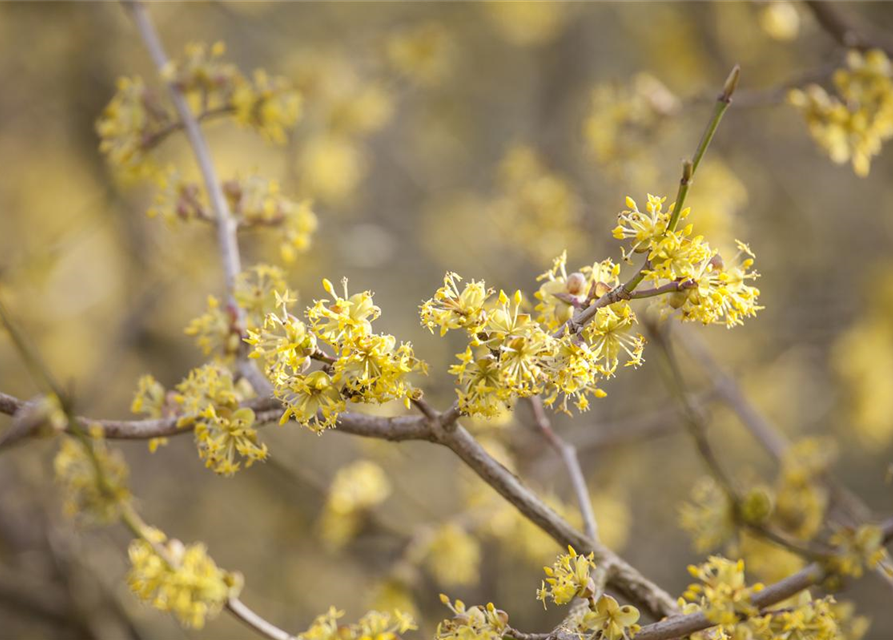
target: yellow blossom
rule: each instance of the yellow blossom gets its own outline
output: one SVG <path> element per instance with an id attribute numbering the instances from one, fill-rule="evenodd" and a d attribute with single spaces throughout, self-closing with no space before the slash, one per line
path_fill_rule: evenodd
<path id="1" fill-rule="evenodd" d="M 600 633 L 599 638 L 605 640 L 631 640 L 641 627 L 637 623 L 640 617 L 640 611 L 631 605 L 621 605 L 611 596 L 603 594 L 595 604 L 595 609 L 586 611 L 580 619 L 578 625 L 581 630 Z"/>
<path id="2" fill-rule="evenodd" d="M 478 582 L 481 557 L 480 545 L 474 536 L 461 527 L 454 524 L 447 524 L 438 528 L 425 547 L 425 564 L 439 583 L 445 586 L 457 586 L 472 585 Z"/>
<path id="3" fill-rule="evenodd" d="M 64 437 L 54 460 L 56 482 L 62 487 L 65 498 L 64 509 L 69 516 L 80 516 L 102 523 L 112 522 L 119 517 L 122 507 L 130 501 L 131 494 L 127 485 L 129 470 L 120 451 L 107 449 L 101 428 L 91 429 L 91 439 L 85 443 L 70 437 Z"/>
<path id="4" fill-rule="evenodd" d="M 578 555 L 574 549 L 568 546 L 569 554 L 559 555 L 552 567 L 543 567 L 547 577 L 537 593 L 537 599 L 542 601 L 545 608 L 547 599 L 551 598 L 554 603 L 558 605 L 568 604 L 576 597 L 587 597 L 594 594 L 594 586 L 590 578 L 590 573 L 595 567 L 592 553 L 586 556 Z"/>
<path id="5" fill-rule="evenodd" d="M 237 596 L 242 586 L 241 574 L 227 572 L 218 568 L 202 544 L 184 545 L 177 540 L 164 541 L 164 535 L 157 531 L 153 543 L 141 539 L 132 541 L 129 550 L 131 568 L 128 578 L 129 587 L 139 598 L 157 609 L 173 613 L 184 626 L 201 629 L 207 619 L 215 617 L 224 607 L 229 598 Z"/>

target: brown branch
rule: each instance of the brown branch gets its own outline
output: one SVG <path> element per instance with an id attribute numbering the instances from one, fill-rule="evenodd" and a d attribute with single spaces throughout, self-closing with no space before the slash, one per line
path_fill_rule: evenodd
<path id="1" fill-rule="evenodd" d="M 608 583 L 612 588 L 638 606 L 648 615 L 656 618 L 679 612 L 675 600 L 623 559 L 600 543 L 573 528 L 524 485 L 519 478 L 490 456 L 464 428 L 457 424 L 451 432 L 436 423 L 431 428 L 437 442 L 448 447 L 480 477 L 530 520 L 563 546 L 571 545 L 581 553 L 594 553 L 596 563 L 612 565 L 612 573 Z"/>
<path id="2" fill-rule="evenodd" d="M 233 597 L 228 600 L 226 607 L 231 614 L 259 634 L 273 640 L 295 640 L 296 637 L 270 623 L 258 615 L 237 598 Z"/>
<path id="3" fill-rule="evenodd" d="M 351 413 L 339 415 L 337 432 L 395 441 L 419 440 L 435 442 L 449 448 L 479 476 L 527 517 L 563 546 L 570 545 L 582 553 L 594 552 L 597 562 L 612 566 L 610 586 L 655 619 L 677 612 L 675 600 L 616 554 L 591 537 L 576 530 L 549 507 L 514 475 L 489 455 L 471 435 L 451 417 L 458 416 L 457 409 L 438 414 L 435 421 L 423 416 L 404 416 L 388 418 Z M 189 428 L 176 428 L 176 419 L 131 421 L 96 420 L 80 417 L 80 424 L 101 425 L 109 438 L 142 439 L 189 432 Z M 257 413 L 257 423 L 277 421 L 282 410 L 277 400 L 269 399 L 249 404 Z M 24 404 L 20 399 L 0 393 L 0 411 L 13 414 Z"/>
<path id="4" fill-rule="evenodd" d="M 878 33 L 868 34 L 865 28 L 840 10 L 832 3 L 815 0 L 808 0 L 805 4 L 811 11 L 821 28 L 832 37 L 839 45 L 864 51 L 875 48 L 882 49 L 889 55 L 893 55 L 893 40 L 885 34 Z"/>
<path id="5" fill-rule="evenodd" d="M 237 236 L 238 224 L 232 213 L 217 176 L 209 148 L 198 121 L 181 89 L 173 82 L 167 82 L 170 96 L 191 146 L 202 176 L 206 191 L 215 217 L 218 247 L 223 265 L 228 305 L 235 316 L 235 324 L 240 331 L 244 331 L 244 312 L 235 300 L 235 288 L 237 279 L 241 271 L 241 260 Z M 170 63 L 159 36 L 143 4 L 137 0 L 123 0 L 124 5 L 130 9 L 138 31 L 160 75 Z M 246 346 L 243 342 L 239 351 L 239 362 L 245 362 Z"/>
<path id="6" fill-rule="evenodd" d="M 561 438 L 554 430 L 544 408 L 542 400 L 539 396 L 532 396 L 529 401 L 537 428 L 552 448 L 559 454 L 569 475 L 584 523 L 584 533 L 593 540 L 598 540 L 598 532 L 597 521 L 593 512 L 591 499 L 584 475 L 581 468 L 575 447 Z"/>
<path id="7" fill-rule="evenodd" d="M 355 413 L 344 413 L 339 416 L 338 427 L 341 431 L 355 435 L 396 441 L 413 440 L 431 440 L 424 417 L 404 416 L 387 418 Z M 78 417 L 78 426 L 82 429 L 95 425 L 102 427 L 104 437 L 111 439 L 140 440 L 180 435 L 191 432 L 194 425 L 178 427 L 176 417 L 170 418 L 139 420 L 115 420 Z M 275 399 L 253 401 L 244 405 L 256 411 L 256 422 L 261 425 L 278 422 L 282 414 L 282 407 Z M 0 392 L 0 413 L 13 416 L 27 403 L 23 400 Z M 0 450 L 34 434 L 23 433 L 12 436 L 8 431 L 0 440 Z"/>

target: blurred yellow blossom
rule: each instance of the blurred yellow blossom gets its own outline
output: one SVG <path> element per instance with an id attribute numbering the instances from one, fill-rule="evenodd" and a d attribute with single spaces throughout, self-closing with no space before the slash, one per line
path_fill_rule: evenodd
<path id="1" fill-rule="evenodd" d="M 241 574 L 221 570 L 207 554 L 205 546 L 201 544 L 184 545 L 178 540 L 165 541 L 165 535 L 156 531 L 152 535 L 154 539 L 151 543 L 142 539 L 132 541 L 129 550 L 131 568 L 128 578 L 129 587 L 139 598 L 159 610 L 173 613 L 184 626 L 199 629 L 203 627 L 206 620 L 215 617 L 223 608 L 231 597 L 237 596 L 242 586 Z"/>
<path id="2" fill-rule="evenodd" d="M 847 57 L 847 66 L 834 73 L 834 84 L 838 95 L 832 95 L 818 85 L 813 84 L 804 89 L 794 89 L 789 94 L 789 102 L 803 113 L 811 134 L 835 163 L 841 164 L 850 161 L 856 174 L 863 177 L 868 175 L 872 157 L 880 153 L 882 144 L 893 136 L 893 68 L 886 54 L 877 48 L 864 53 L 850 51 Z"/>

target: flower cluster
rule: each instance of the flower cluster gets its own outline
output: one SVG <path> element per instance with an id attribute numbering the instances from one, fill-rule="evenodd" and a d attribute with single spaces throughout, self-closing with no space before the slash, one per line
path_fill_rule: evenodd
<path id="1" fill-rule="evenodd" d="M 504 611 L 496 608 L 493 603 L 489 603 L 485 606 L 479 605 L 468 607 L 460 600 L 451 603 L 448 597 L 442 594 L 439 599 L 453 612 L 454 616 L 439 623 L 436 634 L 436 640 L 501 640 L 508 628 L 508 614 Z"/>
<path id="2" fill-rule="evenodd" d="M 751 602 L 752 592 L 762 590 L 762 585 L 746 586 L 743 560 L 735 562 L 718 556 L 711 556 L 707 562 L 699 566 L 689 566 L 689 573 L 700 581 L 690 585 L 684 594 L 684 599 L 680 599 L 680 606 L 687 601 L 696 605 L 712 623 L 726 627 L 732 627 L 739 621 L 739 615 L 749 617 L 759 612 Z"/>
<path id="3" fill-rule="evenodd" d="M 233 294 L 236 302 L 244 312 L 244 328 L 248 330 L 256 329 L 264 323 L 266 316 L 277 308 L 279 291 L 287 291 L 282 269 L 264 264 L 258 264 L 240 273 L 237 277 Z M 228 363 L 243 349 L 242 328 L 236 324 L 236 317 L 232 310 L 221 306 L 220 302 L 215 296 L 208 296 L 206 312 L 193 319 L 185 329 L 186 334 L 195 337 L 197 345 L 205 355 L 212 355 L 221 362 Z M 290 304 L 294 302 L 290 298 L 286 301 Z"/>
<path id="4" fill-rule="evenodd" d="M 746 244 L 737 241 L 739 253 L 727 263 L 702 237 L 693 235 L 693 226 L 691 222 L 682 228 L 668 228 L 676 205 L 671 205 L 667 211 L 662 210 L 665 199 L 649 195 L 645 213 L 641 212 L 633 198 L 626 198 L 629 209 L 620 213 L 618 226 L 614 231 L 615 238 L 631 240 L 629 252 L 624 251 L 624 256 L 628 261 L 632 253 L 646 253 L 650 265 L 645 278 L 658 286 L 676 283 L 680 289 L 674 294 L 662 297 L 660 303 L 666 316 L 678 310 L 682 321 L 696 321 L 704 324 L 721 323 L 730 328 L 743 323 L 743 319 L 754 316 L 760 308 L 757 303 L 760 290 L 747 283 L 759 276 L 752 269 L 754 255 Z M 679 211 L 678 220 L 683 222 L 690 215 L 690 209 Z"/>
<path id="5" fill-rule="evenodd" d="M 207 467 L 222 475 L 231 476 L 244 465 L 249 468 L 255 461 L 267 459 L 267 445 L 259 444 L 255 425 L 255 414 L 252 409 L 240 406 L 240 402 L 247 399 L 249 392 L 236 386 L 230 371 L 218 364 L 206 364 L 189 372 L 188 376 L 169 392 L 151 376 L 142 376 L 132 406 L 133 410 L 153 417 L 174 416 L 178 418 L 177 425 L 182 428 L 193 427 L 199 455 Z M 163 442 L 156 442 L 149 446 L 155 447 Z"/>
<path id="6" fill-rule="evenodd" d="M 250 82 L 245 80 L 235 83 L 231 99 L 236 121 L 243 126 L 253 129 L 267 141 L 277 144 L 284 144 L 287 139 L 287 132 L 294 126 L 301 116 L 302 108 L 301 96 L 294 89 L 289 81 L 282 77 L 269 75 L 264 71 L 259 69 L 254 72 Z"/>
<path id="7" fill-rule="evenodd" d="M 541 157 L 533 148 L 523 145 L 516 145 L 507 151 L 499 166 L 497 191 L 488 203 L 486 217 L 491 218 L 503 241 L 511 244 L 513 250 L 522 249 L 539 261 L 550 258 L 563 248 L 579 249 L 580 236 L 576 232 L 581 220 L 581 208 L 578 195 L 566 178 L 548 168 Z"/>
<path id="8" fill-rule="evenodd" d="M 132 541 L 129 550 L 131 568 L 128 578 L 128 584 L 137 597 L 159 610 L 173 613 L 185 627 L 202 628 L 206 620 L 215 616 L 222 610 L 229 598 L 237 596 L 242 586 L 242 575 L 221 570 L 208 555 L 204 544 L 185 545 L 177 540 L 166 541 L 164 534 L 153 529 L 148 536 L 151 540 L 139 539 Z"/>
<path id="9" fill-rule="evenodd" d="M 444 586 L 462 586 L 476 584 L 479 578 L 479 569 L 482 555 L 480 545 L 474 536 L 455 523 L 447 523 L 436 530 L 424 546 L 425 564 L 432 575 Z"/>
<path id="10" fill-rule="evenodd" d="M 623 357 L 632 366 L 640 364 L 644 339 L 628 334 L 636 318 L 626 301 L 600 308 L 580 336 L 556 333 L 575 311 L 589 304 L 592 292 L 606 291 L 616 285 L 618 268 L 608 260 L 567 275 L 564 253 L 540 279 L 545 280 L 537 293 L 536 317 L 525 310 L 528 306 L 519 290 L 511 297 L 501 290 L 498 296 L 482 282 L 472 281 L 459 288 L 460 276 L 447 272 L 442 287 L 420 309 L 421 323 L 433 332 L 438 327 L 441 335 L 452 329 L 464 329 L 470 340 L 467 349 L 456 357 L 461 361 L 450 369 L 460 384 L 458 392 L 460 406 L 465 413 L 490 417 L 498 415 L 517 398 L 541 393 L 549 406 L 557 402 L 560 410 L 567 411 L 567 402 L 572 397 L 580 411 L 589 407 L 587 395 L 604 396 L 604 392 L 596 386 L 599 380 L 612 376 Z"/>
<path id="11" fill-rule="evenodd" d="M 831 596 L 813 601 L 808 591 L 803 591 L 794 601 L 794 606 L 752 618 L 744 625 L 755 640 L 774 640 L 778 638 L 790 638 L 800 640 L 834 640 L 853 637 L 843 633 L 835 607 L 835 601 Z"/>
<path id="12" fill-rule="evenodd" d="M 638 609 L 630 605 L 621 605 L 610 595 L 602 594 L 596 602 L 594 608 L 587 609 L 575 622 L 576 629 L 585 633 L 597 633 L 600 640 L 631 640 L 640 629 L 638 623 L 640 613 Z"/>
<path id="13" fill-rule="evenodd" d="M 57 483 L 62 486 L 65 497 L 64 509 L 69 516 L 80 515 L 102 523 L 113 522 L 120 515 L 122 507 L 130 501 L 131 494 L 127 485 L 129 470 L 120 451 L 107 449 L 101 428 L 95 428 L 90 431 L 91 441 L 82 442 L 70 437 L 64 437 L 54 460 L 54 469 Z"/>
<path id="14" fill-rule="evenodd" d="M 346 278 L 343 297 L 337 295 L 331 283 L 324 279 L 324 289 L 334 298 L 318 300 L 307 312 L 309 327 L 287 311 L 287 295 L 281 298 L 279 313 L 269 313 L 260 329 L 248 332 L 247 342 L 254 347 L 250 357 L 264 359 L 266 373 L 273 385 L 275 394 L 286 406 L 281 423 L 293 419 L 316 432 L 334 426 L 347 401 L 380 404 L 399 398 L 407 405 L 417 392 L 407 379 L 407 375 L 414 372 L 426 373 L 426 365 L 414 356 L 411 343 L 398 344 L 392 335 L 372 333 L 371 323 L 380 315 L 380 309 L 372 303 L 372 293 L 368 291 L 352 295 L 348 294 Z M 311 357 L 327 363 L 323 368 L 307 373 Z M 329 345 L 336 355 L 327 355 L 317 344 Z"/>
<path id="15" fill-rule="evenodd" d="M 547 576 L 537 594 L 537 599 L 542 601 L 545 608 L 547 599 L 551 599 L 555 604 L 560 605 L 568 604 L 578 597 L 585 598 L 594 595 L 595 590 L 594 585 L 590 577 L 590 572 L 595 569 L 592 552 L 587 556 L 578 555 L 574 549 L 568 546 L 569 554 L 559 555 L 552 567 L 543 567 Z"/>
<path id="16" fill-rule="evenodd" d="M 665 128 L 666 120 L 678 111 L 680 106 L 679 99 L 656 78 L 648 74 L 637 74 L 629 87 L 613 84 L 602 84 L 593 89 L 589 114 L 584 125 L 584 134 L 595 160 L 605 167 L 616 168 L 643 156 L 648 148 L 653 148 L 655 136 L 660 135 Z"/>
<path id="17" fill-rule="evenodd" d="M 309 123 L 308 130 L 313 132 L 301 140 L 297 160 L 300 194 L 330 206 L 336 206 L 350 199 L 367 172 L 369 164 L 363 139 L 383 129 L 393 115 L 395 97 L 385 83 L 376 79 L 370 80 L 342 51 L 320 51 L 317 44 L 311 49 L 303 51 L 292 74 L 301 92 L 307 99 L 306 119 Z"/>
<path id="18" fill-rule="evenodd" d="M 335 549 L 341 548 L 354 537 L 362 524 L 364 516 L 372 509 L 386 500 L 391 493 L 391 485 L 383 469 L 378 465 L 370 461 L 361 460 L 339 469 L 331 485 L 320 523 L 321 534 L 325 543 Z"/>
<path id="19" fill-rule="evenodd" d="M 201 109 L 199 116 L 232 113 L 237 122 L 252 128 L 272 142 L 284 143 L 286 130 L 294 126 L 300 116 L 301 97 L 285 79 L 269 76 L 260 70 L 249 80 L 234 65 L 221 61 L 225 50 L 221 42 L 209 47 L 202 44 L 188 44 L 182 58 L 171 62 L 163 73 L 165 79 L 186 95 L 193 109 Z M 97 121 L 97 131 L 101 140 L 100 149 L 114 166 L 121 168 L 136 177 L 145 177 L 158 172 L 148 153 L 177 123 L 169 106 L 145 86 L 141 78 L 122 78 L 118 84 L 118 91 Z"/>
<path id="20" fill-rule="evenodd" d="M 205 44 L 195 43 L 187 45 L 182 59 L 172 61 L 164 71 L 165 79 L 187 95 L 193 104 L 202 107 L 203 113 L 218 111 L 232 112 L 237 122 L 255 130 L 267 140 L 281 145 L 286 139 L 285 132 L 296 124 L 301 114 L 301 96 L 285 78 L 271 77 L 262 70 L 257 70 L 249 80 L 233 65 L 222 60 L 225 50 L 223 42 L 218 42 L 209 47 Z"/>
<path id="21" fill-rule="evenodd" d="M 805 90 L 797 89 L 790 92 L 788 101 L 802 112 L 811 134 L 836 164 L 851 162 L 856 175 L 868 176 L 872 157 L 880 153 L 882 144 L 893 136 L 893 66 L 884 51 L 875 49 L 864 53 L 850 51 L 847 57 L 847 67 L 836 70 L 833 79 L 837 95 L 832 95 L 818 85 L 809 85 Z"/>
<path id="22" fill-rule="evenodd" d="M 836 457 L 836 451 L 832 441 L 826 439 L 808 438 L 797 442 L 785 453 L 775 488 L 775 499 L 774 522 L 778 523 L 779 527 L 798 539 L 811 539 L 820 531 L 828 505 L 828 492 L 822 478 Z"/>
<path id="23" fill-rule="evenodd" d="M 395 609 L 392 613 L 376 611 L 371 611 L 364 615 L 357 623 L 347 625 L 337 622 L 345 613 L 332 607 L 325 613 L 317 616 L 310 628 L 297 636 L 301 640 L 398 640 L 401 634 L 418 628 L 411 615 Z"/>
<path id="24" fill-rule="evenodd" d="M 841 528 L 830 537 L 830 541 L 836 548 L 836 552 L 827 563 L 830 570 L 838 574 L 856 577 L 861 577 L 866 568 L 872 569 L 887 558 L 887 552 L 884 546 L 884 536 L 881 528 L 874 525 L 863 525 L 856 528 Z"/>
<path id="25" fill-rule="evenodd" d="M 124 175 L 134 178 L 148 177 L 157 173 L 158 169 L 154 162 L 147 155 L 157 136 L 168 128 L 174 120 L 168 109 L 155 93 L 148 89 L 140 77 L 118 79 L 116 95 L 105 108 L 96 125 L 96 129 L 100 139 L 100 150 L 107 158 L 110 163 L 120 169 Z"/>
<path id="26" fill-rule="evenodd" d="M 118 91 L 97 121 L 101 150 L 112 165 L 133 178 L 152 178 L 157 187 L 154 203 L 147 213 L 170 222 L 193 220 L 214 221 L 214 215 L 204 191 L 195 183 L 185 179 L 174 167 L 159 168 L 150 153 L 164 138 L 183 126 L 168 103 L 161 99 L 138 78 L 119 80 Z M 224 47 L 221 42 L 208 47 L 202 44 L 188 44 L 181 59 L 171 61 L 162 73 L 165 80 L 184 96 L 197 119 L 232 115 L 236 122 L 254 130 L 269 142 L 282 144 L 301 115 L 301 96 L 287 79 L 270 76 L 262 70 L 257 70 L 249 80 L 234 65 L 223 60 Z M 239 221 L 247 225 L 280 226 L 284 232 L 280 251 L 287 262 L 306 249 L 317 224 L 316 217 L 307 202 L 295 202 L 280 194 L 275 182 L 252 176 L 225 182 L 227 195 Z"/>
<path id="27" fill-rule="evenodd" d="M 277 226 L 281 235 L 280 251 L 283 261 L 292 262 L 298 254 L 306 251 L 310 244 L 311 237 L 316 230 L 318 222 L 308 200 L 297 202 L 281 194 L 278 182 L 254 174 L 246 177 L 230 180 L 223 185 L 223 190 L 229 202 L 233 214 L 242 226 Z"/>
<path id="28" fill-rule="evenodd" d="M 715 550 L 731 539 L 736 531 L 735 510 L 725 491 L 708 475 L 698 480 L 692 490 L 689 502 L 684 503 L 680 508 L 679 517 L 680 526 L 691 536 L 694 549 L 700 553 Z"/>

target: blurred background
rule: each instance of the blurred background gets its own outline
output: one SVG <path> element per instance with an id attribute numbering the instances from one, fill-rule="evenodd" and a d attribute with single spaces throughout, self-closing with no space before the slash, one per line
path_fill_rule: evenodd
<path id="1" fill-rule="evenodd" d="M 572 269 L 620 254 L 611 233 L 627 194 L 642 203 L 647 193 L 674 197 L 682 158 L 693 152 L 723 81 L 735 62 L 742 67 L 740 90 L 698 175 L 689 200 L 697 230 L 721 248 L 744 239 L 756 253 L 764 311 L 740 329 L 684 327 L 742 387 L 755 408 L 789 437 L 830 436 L 838 449 L 834 474 L 881 516 L 893 513 L 893 492 L 885 480 L 893 438 L 893 151 L 882 150 L 866 179 L 831 161 L 812 139 L 800 112 L 785 103 L 786 87 L 827 82 L 845 53 L 798 3 L 153 3 L 149 9 L 171 56 L 191 42 L 226 42 L 226 57 L 248 74 L 257 67 L 292 80 L 303 95 L 303 116 L 285 146 L 272 146 L 225 120 L 204 126 L 221 177 L 254 170 L 279 181 L 284 193 L 313 199 L 320 226 L 308 251 L 283 267 L 302 304 L 324 295 L 320 280 L 349 278 L 352 291 L 372 289 L 383 314 L 376 327 L 411 342 L 431 373 L 419 383 L 434 406 L 446 407 L 455 396 L 448 370 L 462 338 L 432 336 L 418 324 L 418 305 L 438 288 L 447 269 L 507 290 L 536 291 L 536 279 L 565 248 Z M 154 189 L 118 179 L 99 153 L 95 122 L 115 91 L 117 77 L 138 74 L 157 87 L 155 72 L 129 18 L 117 3 L 0 3 L 0 294 L 89 416 L 126 418 L 139 375 L 149 372 L 170 387 L 204 359 L 183 329 L 224 286 L 212 229 L 200 223 L 172 225 L 146 217 Z M 117 443 L 131 465 L 133 489 L 146 520 L 183 541 L 205 541 L 218 565 L 245 573 L 244 601 L 281 627 L 298 632 L 333 604 L 355 619 L 371 607 L 410 607 L 428 636 L 446 612 L 437 598 L 441 591 L 469 603 L 496 602 L 523 631 L 549 630 L 563 612 L 541 610 L 533 595 L 559 546 L 518 517 L 448 451 L 425 443 L 389 444 L 328 433 L 319 438 L 293 424 L 261 431 L 272 459 L 226 479 L 205 470 L 188 436 L 150 454 L 144 443 Z M 52 471 L 53 441 L 38 441 L 0 454 L 0 638 L 242 638 L 249 633 L 224 615 L 203 631 L 182 630 L 172 618 L 141 605 L 126 589 L 126 531 L 78 526 L 62 516 Z M 674 595 L 690 582 L 684 566 L 702 559 L 679 524 L 679 508 L 705 470 L 680 424 L 649 344 L 642 369 L 621 372 L 588 414 L 555 418 L 557 431 L 578 446 L 604 541 Z M 513 416 L 467 425 L 554 506 L 580 524 L 567 476 L 521 406 Z M 692 391 L 704 400 L 716 448 L 739 477 L 772 483 L 777 467 L 712 391 L 716 378 L 679 348 Z M 893 637 L 888 588 L 871 574 L 840 593 L 874 622 L 866 638 Z M 37 394 L 6 335 L 0 337 L 0 390 L 26 399 Z M 281 263 L 274 230 L 243 236 L 244 264 Z M 340 469 L 341 490 L 372 494 L 347 524 L 331 513 L 331 486 Z M 890 4 L 846 2 L 840 11 L 893 34 Z M 185 138 L 173 136 L 157 153 L 195 175 Z M 772 581 L 774 566 L 751 577 Z M 401 414 L 398 405 L 369 410 Z"/>

